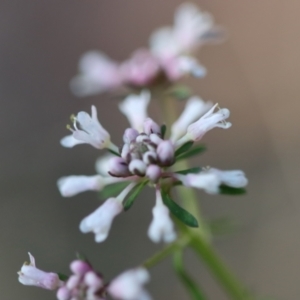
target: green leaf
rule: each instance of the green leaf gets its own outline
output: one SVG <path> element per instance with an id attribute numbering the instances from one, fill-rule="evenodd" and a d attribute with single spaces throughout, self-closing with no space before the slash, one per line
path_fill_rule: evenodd
<path id="1" fill-rule="evenodd" d="M 219 187 L 220 193 L 220 194 L 229 195 L 241 195 L 246 194 L 246 189 L 242 188 L 236 188 L 230 187 L 226 185 L 223 185 L 223 184 Z"/>
<path id="2" fill-rule="evenodd" d="M 176 161 L 188 158 L 192 156 L 193 156 L 197 155 L 206 151 L 206 147 L 203 145 L 199 145 L 194 147 L 193 148 L 188 151 L 187 151 L 184 153 L 183 153 L 177 157 L 176 156 Z"/>
<path id="3" fill-rule="evenodd" d="M 200 167 L 193 167 L 195 168 L 191 168 L 175 172 L 175 173 L 185 175 L 191 173 L 195 173 L 193 174 L 198 173 L 202 170 L 201 169 Z"/>
<path id="4" fill-rule="evenodd" d="M 149 181 L 143 181 L 134 187 L 128 195 L 123 202 L 123 206 L 125 211 L 128 211 L 126 210 L 130 209 L 139 193 L 140 193 L 145 186 L 148 182 Z"/>
<path id="5" fill-rule="evenodd" d="M 161 127 L 161 136 L 163 140 L 166 133 L 167 127 L 164 123 Z"/>
<path id="6" fill-rule="evenodd" d="M 108 149 L 109 152 L 117 156 L 121 157 L 120 153 L 118 153 L 115 151 L 111 149 Z"/>
<path id="7" fill-rule="evenodd" d="M 176 217 L 182 222 L 186 225 L 190 227 L 198 227 L 198 222 L 196 218 L 191 214 L 187 211 L 181 207 L 175 202 L 171 199 L 169 195 L 164 192 L 162 192 L 162 196 L 164 204 L 168 207 L 172 214 Z"/>
<path id="8" fill-rule="evenodd" d="M 184 144 L 175 151 L 175 157 L 176 157 L 180 155 L 187 151 L 193 146 L 194 142 L 192 141 L 188 141 L 188 142 Z"/>
<path id="9" fill-rule="evenodd" d="M 194 281 L 191 277 L 186 271 L 183 265 L 182 252 L 181 250 L 177 250 L 174 254 L 173 259 L 173 266 L 175 270 L 175 271 L 182 283 L 189 293 L 192 300 L 205 300 L 206 298 L 202 292 Z"/>
<path id="10" fill-rule="evenodd" d="M 125 182 L 120 182 L 108 185 L 103 188 L 103 190 L 99 193 L 101 198 L 105 199 L 116 196 L 127 186 L 128 186 L 130 182 L 128 181 L 123 181 Z"/>
<path id="11" fill-rule="evenodd" d="M 65 282 L 65 280 L 66 282 L 69 278 L 70 277 L 62 273 L 58 272 L 57 274 L 60 280 Z"/>

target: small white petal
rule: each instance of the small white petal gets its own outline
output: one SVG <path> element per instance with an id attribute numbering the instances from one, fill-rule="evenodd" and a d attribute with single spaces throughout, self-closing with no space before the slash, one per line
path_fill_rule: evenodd
<path id="1" fill-rule="evenodd" d="M 67 136 L 66 136 L 60 140 L 60 142 L 63 147 L 70 148 L 74 147 L 74 146 L 79 144 L 83 144 L 86 142 L 75 139 L 73 135 L 69 135 Z"/>
<path id="2" fill-rule="evenodd" d="M 110 166 L 109 162 L 112 157 L 116 157 L 115 156 L 109 153 L 106 154 L 102 156 L 97 159 L 95 164 L 95 168 L 98 174 L 105 176 L 109 176 L 108 171 L 109 173 L 110 167 Z"/>

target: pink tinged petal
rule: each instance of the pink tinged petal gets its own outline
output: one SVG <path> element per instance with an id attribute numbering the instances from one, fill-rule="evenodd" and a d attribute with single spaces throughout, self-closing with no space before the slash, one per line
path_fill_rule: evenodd
<path id="1" fill-rule="evenodd" d="M 142 268 L 130 270 L 121 274 L 116 278 L 112 281 L 108 288 L 109 294 L 117 299 L 128 300 L 150 300 L 151 298 L 148 293 L 144 290 L 143 285 L 149 281 L 149 274 L 147 270 Z"/>
<path id="2" fill-rule="evenodd" d="M 149 165 L 147 168 L 146 172 L 146 176 L 153 182 L 156 183 L 159 179 L 161 175 L 161 168 L 159 166 L 155 165 Z"/>
<path id="3" fill-rule="evenodd" d="M 161 129 L 159 125 L 150 118 L 146 118 L 143 125 L 144 133 L 146 133 L 148 135 L 155 133 L 155 134 L 159 134 L 161 133 Z"/>
<path id="4" fill-rule="evenodd" d="M 136 95 L 132 94 L 126 97 L 124 101 L 123 102 L 119 104 L 119 108 L 122 113 L 126 116 L 132 128 L 133 128 L 139 131 L 139 132 L 142 131 L 144 122 L 147 117 L 147 108 L 150 101 L 151 96 L 149 91 L 144 90 L 139 94 L 141 95 Z"/>
<path id="5" fill-rule="evenodd" d="M 143 176 L 145 175 L 147 166 L 146 165 L 142 160 L 137 159 L 133 159 L 130 163 L 129 165 L 129 169 L 131 173 L 139 176 Z"/>
<path id="6" fill-rule="evenodd" d="M 109 176 L 108 171 L 109 173 L 110 167 L 109 162 L 111 158 L 115 157 L 115 156 L 109 153 L 106 154 L 100 157 L 96 160 L 95 167 L 97 173 L 104 176 Z"/>
<path id="7" fill-rule="evenodd" d="M 74 176 L 68 176 L 60 178 L 57 182 L 58 187 L 60 192 L 63 197 L 71 197 L 79 193 L 90 190 L 93 191 L 98 191 L 102 189 L 105 185 L 105 183 L 101 175 L 87 176 L 81 175 L 77 176 L 73 175 Z"/>
<path id="8" fill-rule="evenodd" d="M 187 131 L 187 135 L 191 140 L 198 141 L 203 137 L 206 132 L 216 127 L 227 129 L 231 127 L 231 123 L 224 121 L 230 116 L 230 112 L 227 108 L 220 109 L 216 112 L 214 112 L 214 111 L 218 104 L 216 104 L 203 116 L 197 121 L 194 123 L 188 126 Z"/>
<path id="9" fill-rule="evenodd" d="M 206 102 L 204 101 L 200 98 L 196 96 L 192 96 L 187 102 L 184 110 L 182 113 L 175 123 L 172 125 L 171 130 L 171 141 L 175 141 L 181 137 L 185 134 L 189 125 L 193 122 L 199 118 L 209 110 L 212 106 L 212 102 Z"/>
<path id="10" fill-rule="evenodd" d="M 124 159 L 120 157 L 112 157 L 109 161 L 109 174 L 113 176 L 120 177 L 126 177 L 131 175 L 131 173 L 129 171 L 128 165 Z M 123 150 L 122 152 L 122 157 L 123 155 Z"/>
<path id="11" fill-rule="evenodd" d="M 74 290 L 72 289 L 78 288 L 76 287 L 80 284 L 81 280 L 81 276 L 77 274 L 78 275 L 74 275 L 70 276 L 66 284 L 66 287 L 70 290 Z"/>
<path id="12" fill-rule="evenodd" d="M 70 264 L 70 268 L 73 273 L 80 276 L 84 275 L 86 273 L 92 269 L 90 265 L 84 261 L 80 260 L 75 260 Z"/>
<path id="13" fill-rule="evenodd" d="M 168 208 L 163 204 L 160 192 L 158 190 L 157 195 L 156 204 L 152 211 L 153 215 L 153 218 L 148 230 L 148 235 L 151 240 L 156 243 L 163 241 L 167 243 L 173 242 L 176 238 L 176 234 L 174 229 L 174 225 L 170 217 Z"/>
<path id="14" fill-rule="evenodd" d="M 88 286 L 90 294 L 94 294 L 94 292 L 101 288 L 103 285 L 103 280 L 93 271 L 89 271 L 89 272 L 85 274 L 84 279 L 84 283 Z"/>
<path id="15" fill-rule="evenodd" d="M 138 137 L 139 133 L 138 131 L 132 128 L 127 128 L 124 133 L 123 138 L 124 143 L 129 144 L 134 141 Z"/>
<path id="16" fill-rule="evenodd" d="M 160 68 L 158 59 L 149 51 L 146 49 L 139 49 L 133 53 L 130 59 L 126 60 L 125 62 L 121 64 L 120 68 L 123 78 L 125 82 L 131 85 L 138 86 L 143 86 L 151 84 L 154 79 L 158 74 Z"/>
<path id="17" fill-rule="evenodd" d="M 83 144 L 86 142 L 82 141 L 78 140 L 79 139 L 74 138 L 73 134 L 71 135 L 66 136 L 60 140 L 60 144 L 64 147 L 69 148 L 75 147 L 74 146 L 79 144 Z"/>
<path id="18" fill-rule="evenodd" d="M 104 241 L 107 237 L 114 218 L 117 215 L 123 210 L 123 207 L 119 200 L 115 198 L 110 198 L 95 211 L 91 214 L 82 220 L 80 224 L 80 229 L 83 233 L 94 232 L 95 236 L 95 241 L 100 242 Z"/>
<path id="19" fill-rule="evenodd" d="M 91 95 L 103 92 L 107 90 L 118 88 L 122 84 L 121 77 L 118 64 L 116 63 L 100 52 L 90 51 L 83 55 L 79 62 L 79 68 L 80 74 L 74 77 L 71 82 L 71 89 L 75 95 L 80 96 L 84 96 Z"/>

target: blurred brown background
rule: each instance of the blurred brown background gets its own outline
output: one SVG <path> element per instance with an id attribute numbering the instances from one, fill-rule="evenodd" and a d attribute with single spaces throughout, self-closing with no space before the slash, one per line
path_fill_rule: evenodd
<path id="1" fill-rule="evenodd" d="M 99 203 L 95 193 L 85 193 L 69 199 L 62 199 L 56 188 L 56 180 L 61 176 L 71 174 L 94 174 L 94 162 L 98 155 L 98 151 L 88 146 L 79 146 L 71 150 L 62 148 L 58 140 L 67 133 L 65 127 L 70 114 L 83 110 L 89 111 L 91 104 L 97 104 L 101 121 L 111 132 L 116 142 L 121 141 L 122 131 L 128 122 L 117 112 L 117 102 L 102 96 L 77 99 L 68 90 L 69 79 L 77 72 L 77 61 L 81 54 L 90 49 L 101 49 L 115 59 L 123 60 L 137 47 L 147 45 L 148 36 L 154 28 L 171 23 L 174 10 L 181 1 L 169 0 L 162 1 L 72 0 L 1 0 L 0 5 L 0 183 L 0 283 L 1 299 L 55 299 L 55 294 L 40 289 L 25 287 L 18 283 L 16 273 L 27 258 L 27 251 L 31 251 L 41 269 L 68 272 L 68 265 L 77 249 L 83 251 L 109 279 L 120 271 L 138 264 L 158 248 L 147 239 L 146 231 L 150 221 L 154 195 L 145 193 L 129 212 L 118 217 L 107 241 L 99 245 L 94 243 L 92 234 L 84 235 L 77 230 L 80 220 L 96 208 Z M 299 137 L 300 51 L 300 2 L 295 0 L 227 1 L 214 1 L 205 0 L 196 2 L 203 9 L 213 13 L 217 22 L 228 29 L 230 37 L 223 45 L 203 47 L 199 56 L 209 73 L 205 79 L 191 81 L 196 92 L 205 99 L 217 102 L 231 110 L 233 127 L 229 131 L 215 130 L 204 137 L 209 150 L 201 159 L 201 163 L 225 169 L 244 169 L 250 180 L 248 195 L 243 197 L 214 197 L 198 194 L 206 217 L 231 216 L 241 224 L 240 230 L 231 236 L 215 240 L 215 244 L 222 256 L 245 283 L 252 289 L 263 295 L 273 295 L 277 299 L 292 300 L 299 299 L 300 240 L 299 159 L 300 141 Z M 176 300 L 189 299 L 172 273 L 170 260 L 151 270 L 153 276 L 148 289 L 156 300 L 172 299 Z M 227 299 L 201 263 L 193 263 L 193 255 L 188 253 L 188 263 L 192 272 L 213 300 Z"/>

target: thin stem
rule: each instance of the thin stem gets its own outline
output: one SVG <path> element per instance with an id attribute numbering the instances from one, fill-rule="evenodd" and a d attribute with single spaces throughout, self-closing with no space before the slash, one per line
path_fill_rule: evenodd
<path id="1" fill-rule="evenodd" d="M 176 250 L 179 248 L 183 248 L 187 246 L 190 242 L 190 237 L 188 236 L 184 236 L 184 235 L 180 237 L 177 240 L 172 243 L 171 243 L 158 252 L 148 259 L 143 263 L 142 262 L 142 266 L 148 269 L 154 266 L 164 259 L 170 255 Z"/>

